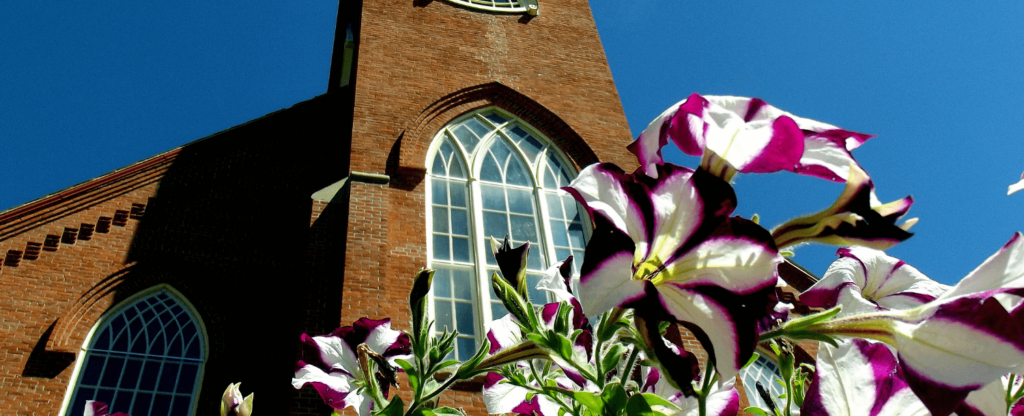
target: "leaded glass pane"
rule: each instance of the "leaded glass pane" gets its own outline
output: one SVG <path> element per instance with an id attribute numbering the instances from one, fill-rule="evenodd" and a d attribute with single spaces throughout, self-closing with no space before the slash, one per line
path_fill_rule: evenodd
<path id="1" fill-rule="evenodd" d="M 764 409 L 768 409 L 767 405 L 757 392 L 756 387 L 756 382 L 761 382 L 769 391 L 772 397 L 776 398 L 781 394 L 785 393 L 785 388 L 775 381 L 777 379 L 782 379 L 782 377 L 777 364 L 761 354 L 755 361 L 745 368 L 741 370 L 741 378 L 751 406 L 756 406 Z"/>
<path id="2" fill-rule="evenodd" d="M 567 186 L 571 183 L 572 174 L 568 169 L 558 158 L 554 153 L 548 152 L 545 158 L 544 177 L 544 187 L 552 190 L 561 188 Z"/>
<path id="3" fill-rule="evenodd" d="M 138 416 L 175 414 L 190 415 L 195 391 L 204 361 L 203 340 L 195 319 L 177 299 L 164 290 L 145 297 L 123 308 L 103 323 L 94 333 L 92 345 L 84 350 L 83 367 L 67 415 L 81 416 L 87 400 L 97 400 L 110 404 L 112 412 L 124 412 Z M 154 396 L 164 396 L 164 401 L 151 401 Z"/>

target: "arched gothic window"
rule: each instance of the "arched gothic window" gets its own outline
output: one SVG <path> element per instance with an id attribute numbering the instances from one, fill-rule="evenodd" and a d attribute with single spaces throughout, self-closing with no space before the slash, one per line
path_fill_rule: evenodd
<path id="1" fill-rule="evenodd" d="M 166 288 L 160 288 L 128 302 L 100 321 L 88 339 L 80 357 L 73 388 L 65 415 L 82 416 L 86 400 L 96 400 L 109 404 L 111 413 L 123 412 L 136 416 L 192 416 L 206 358 L 206 346 L 202 326 L 187 304 Z"/>
<path id="2" fill-rule="evenodd" d="M 527 267 L 531 301 L 544 304 L 548 296 L 534 288 L 546 267 L 571 255 L 575 256 L 574 269 L 578 273 L 589 230 L 574 199 L 559 188 L 569 184 L 576 173 L 560 151 L 552 143 L 523 121 L 499 109 L 491 107 L 465 115 L 453 121 L 436 135 L 428 155 L 428 245 L 431 267 L 436 269 L 432 298 L 435 329 L 452 328 L 458 330 L 455 357 L 461 360 L 470 359 L 484 336 L 485 323 L 505 315 L 504 307 L 491 290 L 489 276 L 498 269 L 490 250 L 490 237 L 501 239 L 508 234 L 516 246 L 528 241 L 532 244 Z"/>

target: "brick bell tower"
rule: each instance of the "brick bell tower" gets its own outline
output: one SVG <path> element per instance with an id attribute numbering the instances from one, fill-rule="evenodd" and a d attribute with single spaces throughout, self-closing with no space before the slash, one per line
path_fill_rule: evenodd
<path id="1" fill-rule="evenodd" d="M 581 220 L 574 203 L 556 192 L 584 166 L 604 160 L 632 170 L 637 162 L 624 148 L 632 139 L 587 0 L 346 0 L 340 6 L 328 94 L 340 95 L 340 123 L 352 122 L 349 153 L 336 155 L 335 169 L 344 179 L 314 194 L 311 240 L 324 243 L 322 261 L 313 261 L 313 273 L 336 276 L 340 289 L 340 325 L 349 325 L 359 317 L 392 318 L 395 328 L 407 329 L 409 318 L 407 299 L 412 277 L 422 266 L 438 269 L 431 301 L 436 324 L 460 330 L 456 356 L 465 357 L 483 340 L 486 324 L 501 313 L 489 294 L 489 237 L 510 234 L 516 242 L 532 241 L 534 250 L 530 271 L 539 271 L 573 253 L 578 261 L 590 229 L 586 220 Z M 479 384 L 467 383 L 444 395 L 442 405 L 461 407 L 474 415 L 485 415 Z M 303 389 L 292 414 L 325 414 L 313 389 Z M 320 409 L 307 413 L 297 407 L 308 406 Z"/>

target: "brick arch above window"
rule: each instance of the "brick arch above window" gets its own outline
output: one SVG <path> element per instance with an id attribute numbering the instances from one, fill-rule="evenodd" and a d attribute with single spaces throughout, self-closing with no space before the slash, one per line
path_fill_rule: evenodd
<path id="1" fill-rule="evenodd" d="M 538 102 L 498 82 L 493 82 L 459 90 L 439 98 L 423 109 L 416 117 L 409 121 L 391 155 L 386 172 L 391 175 L 402 174 L 422 176 L 425 172 L 423 164 L 436 133 L 451 121 L 473 111 L 488 107 L 495 107 L 523 120 L 551 140 L 576 167 L 582 167 L 599 161 L 595 152 L 581 136 L 556 114 Z"/>

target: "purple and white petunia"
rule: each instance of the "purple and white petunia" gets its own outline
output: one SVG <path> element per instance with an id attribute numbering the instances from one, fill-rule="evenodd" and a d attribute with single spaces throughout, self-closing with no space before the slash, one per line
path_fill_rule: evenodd
<path id="1" fill-rule="evenodd" d="M 693 395 L 688 396 L 678 389 L 655 367 L 642 367 L 643 371 L 641 375 L 643 382 L 640 393 L 651 393 L 671 403 L 675 408 L 659 405 L 653 406 L 653 410 L 672 416 L 699 416 L 699 405 L 698 398 Z M 706 398 L 706 416 L 732 416 L 738 414 L 740 403 L 739 394 L 735 387 L 735 378 L 724 379 L 709 386 L 710 390 Z M 696 365 L 695 359 L 689 360 L 690 354 L 683 351 L 667 340 L 661 339 L 671 353 L 683 358 L 685 356 L 684 362 L 688 361 L 692 365 Z M 660 361 L 661 365 L 669 364 Z M 694 370 L 699 372 L 699 367 Z M 642 352 L 641 358 L 645 357 Z"/>
<path id="2" fill-rule="evenodd" d="M 911 390 L 898 370 L 896 356 L 883 344 L 857 339 L 842 343 L 836 348 L 824 343 L 820 344 L 816 361 L 816 367 L 810 388 L 807 392 L 801 411 L 802 416 L 923 416 L 929 414 L 925 406 Z"/>
<path id="3" fill-rule="evenodd" d="M 857 165 L 850 152 L 873 136 L 845 130 L 832 125 L 795 116 L 772 106 L 757 98 L 721 96 L 704 96 L 693 94 L 686 99 L 672 106 L 652 121 L 645 130 L 628 148 L 637 156 L 643 171 L 648 175 L 656 178 L 658 174 L 656 166 L 665 163 L 660 150 L 671 140 L 686 154 L 707 157 L 711 155 L 725 162 L 725 172 L 716 168 L 713 172 L 727 179 L 736 171 L 746 173 L 765 173 L 786 170 L 839 182 L 847 179 L 850 164 Z"/>
<path id="4" fill-rule="evenodd" d="M 999 380 L 991 383 L 980 389 L 969 394 L 966 399 L 955 411 L 958 416 L 1007 416 L 1007 389 L 1012 388 L 1015 393 L 1021 386 L 1023 379 L 1019 375 L 1015 376 L 1011 386 L 1010 376 L 1004 376 Z M 1024 416 L 1024 400 L 1014 404 L 1008 413 L 1012 416 Z"/>
<path id="5" fill-rule="evenodd" d="M 735 193 L 725 181 L 702 170 L 695 171 L 669 164 L 656 166 L 657 180 L 643 174 L 626 174 L 614 164 L 597 164 L 586 167 L 567 189 L 585 208 L 596 226 L 587 248 L 587 257 L 581 268 L 580 300 L 587 314 L 595 315 L 616 307 L 631 307 L 653 319 L 669 319 L 683 323 L 701 339 L 723 377 L 732 378 L 752 354 L 757 342 L 757 322 L 771 306 L 770 295 L 777 284 L 776 266 L 782 260 L 769 233 L 754 222 L 730 216 L 736 206 Z"/>
<path id="6" fill-rule="evenodd" d="M 908 230 L 918 221 L 915 217 L 897 225 L 897 222 L 909 211 L 914 199 L 909 196 L 883 205 L 875 195 L 874 186 L 867 174 L 857 166 L 851 166 L 844 191 L 829 208 L 819 213 L 790 220 L 772 230 L 772 235 L 778 247 L 783 248 L 806 242 L 816 242 L 835 245 L 859 245 L 882 249 L 888 248 L 913 236 Z"/>
<path id="7" fill-rule="evenodd" d="M 390 319 L 378 320 L 361 318 L 351 326 L 339 328 L 328 335 L 312 337 L 302 334 L 302 358 L 297 362 L 295 375 L 292 381 L 293 388 L 300 389 L 307 385 L 312 385 L 318 392 L 326 404 L 335 409 L 354 407 L 360 416 L 368 416 L 372 410 L 374 401 L 366 387 L 368 382 L 361 366 L 357 351 L 359 345 L 364 344 L 374 353 L 382 357 L 394 367 L 396 359 L 409 359 L 412 353 L 408 335 L 391 329 Z M 388 394 L 387 385 L 380 385 L 386 399 Z"/>
<path id="8" fill-rule="evenodd" d="M 918 306 L 915 297 L 934 295 L 933 291 L 921 289 L 924 285 L 892 285 L 888 288 L 903 287 L 907 296 L 884 296 L 880 293 L 871 296 L 876 299 L 890 298 L 889 307 L 911 307 L 911 309 L 893 309 L 842 317 L 825 325 L 829 333 L 873 339 L 884 342 L 897 351 L 900 370 L 909 386 L 925 404 L 931 413 L 940 416 L 952 413 L 972 391 L 978 390 L 1011 372 L 1020 372 L 1024 363 L 1024 320 L 1020 313 L 1024 292 L 1024 236 L 1017 232 L 1010 241 L 955 286 Z M 832 299 L 845 308 L 857 310 L 865 306 L 856 296 L 874 292 L 874 288 L 852 287 L 846 267 L 832 268 L 819 284 L 844 293 L 832 294 L 821 291 L 805 300 L 810 306 L 818 306 L 817 301 Z M 870 253 L 863 252 L 857 255 L 862 265 L 881 269 L 864 271 L 866 275 L 884 275 L 893 268 L 891 259 L 867 259 Z M 876 278 L 867 282 L 881 282 Z"/>
<path id="9" fill-rule="evenodd" d="M 86 402 L 84 411 L 83 416 L 129 416 L 128 414 L 121 412 L 110 414 L 108 405 L 105 403 L 97 401 L 90 400 Z"/>
<path id="10" fill-rule="evenodd" d="M 491 372 L 484 377 L 483 398 L 488 414 L 495 414 L 511 413 L 530 416 L 558 416 L 560 406 L 545 395 L 532 393 L 529 389 L 509 383 L 504 377 L 497 373 Z M 541 387 L 537 383 L 534 387 Z"/>
<path id="11" fill-rule="evenodd" d="M 901 310 L 912 309 L 934 300 L 951 288 L 929 278 L 910 265 L 881 251 L 864 247 L 850 247 L 837 250 L 837 254 L 840 258 L 831 264 L 823 278 L 800 295 L 801 302 L 812 307 L 832 308 L 837 305 L 843 305 L 841 316 L 890 310 Z"/>
<path id="12" fill-rule="evenodd" d="M 1022 174 L 1020 180 L 1017 182 L 1009 186 L 1008 189 L 1007 195 L 1011 195 L 1023 189 L 1024 189 L 1024 174 Z"/>
<path id="13" fill-rule="evenodd" d="M 535 395 L 527 388 L 510 383 L 500 374 L 491 371 L 485 377 L 483 389 L 483 398 L 489 414 L 508 413 L 513 413 L 525 415 L 558 416 L 559 405 L 546 396 L 539 394 Z M 492 345 L 489 354 L 494 354 L 500 351 L 508 349 L 523 342 L 523 336 L 518 324 L 512 315 L 505 315 L 504 317 L 491 322 L 486 336 Z M 595 386 L 576 374 L 577 380 L 572 380 L 556 370 L 548 374 L 548 378 L 564 388 L 572 388 L 573 383 L 587 390 L 595 390 Z M 534 379 L 532 372 L 526 376 L 531 387 L 539 388 L 542 384 L 539 380 Z M 528 365 L 522 361 L 515 364 L 518 368 L 524 369 Z M 551 322 L 545 322 L 546 326 L 550 327 Z"/>

